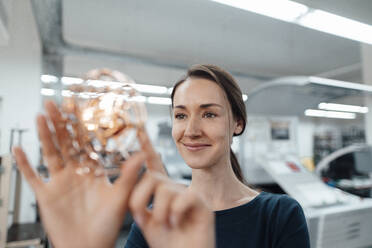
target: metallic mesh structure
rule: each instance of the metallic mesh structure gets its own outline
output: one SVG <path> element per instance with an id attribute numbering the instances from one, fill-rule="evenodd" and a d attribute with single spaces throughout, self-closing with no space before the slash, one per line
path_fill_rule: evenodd
<path id="1" fill-rule="evenodd" d="M 72 138 L 72 146 L 69 153 L 80 160 L 81 168 L 77 168 L 77 173 L 88 173 L 93 169 L 96 175 L 108 175 L 117 173 L 121 163 L 134 151 L 137 149 L 136 138 L 137 129 L 143 127 L 146 120 L 146 109 L 141 96 L 133 87 L 134 81 L 129 77 L 117 71 L 113 71 L 108 69 L 97 69 L 87 72 L 84 82 L 77 84 L 66 85 L 62 92 L 62 112 L 66 119 L 67 127 Z"/>

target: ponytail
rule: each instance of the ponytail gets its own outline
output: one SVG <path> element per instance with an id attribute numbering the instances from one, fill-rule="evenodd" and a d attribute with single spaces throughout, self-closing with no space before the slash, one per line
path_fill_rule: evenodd
<path id="1" fill-rule="evenodd" d="M 241 168 L 238 161 L 236 156 L 230 147 L 230 159 L 233 171 L 236 177 L 237 177 L 239 181 L 245 184 L 247 184 L 246 183 L 242 174 Z"/>

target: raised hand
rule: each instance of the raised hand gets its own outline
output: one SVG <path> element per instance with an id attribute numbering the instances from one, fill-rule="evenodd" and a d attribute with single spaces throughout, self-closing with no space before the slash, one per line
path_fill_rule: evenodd
<path id="1" fill-rule="evenodd" d="M 180 185 L 172 182 L 164 176 L 159 173 L 155 173 L 147 172 L 133 191 L 129 204 L 131 212 L 136 222 L 140 227 L 150 247 L 155 248 L 187 248 L 191 247 L 196 248 L 215 248 L 215 233 L 214 216 L 213 212 L 208 209 L 199 196 Z M 152 208 L 148 208 L 148 204 L 152 196 L 154 196 Z"/>
<path id="2" fill-rule="evenodd" d="M 82 166 L 76 157 L 70 155 L 72 145 L 61 114 L 53 102 L 47 102 L 46 107 L 48 115 L 54 126 L 55 134 L 48 127 L 46 117 L 42 115 L 38 116 L 37 121 L 39 136 L 42 146 L 44 160 L 47 164 L 50 172 L 50 181 L 44 183 L 33 171 L 22 149 L 18 147 L 13 149 L 18 166 L 35 193 L 40 209 L 42 221 L 55 248 L 63 247 L 78 248 L 87 247 L 92 248 L 113 247 L 126 212 L 130 194 L 137 180 L 138 172 L 146 157 L 143 152 L 138 152 L 126 161 L 122 167 L 120 176 L 113 185 L 103 176 L 98 177 L 91 171 L 85 171 L 79 174 L 75 170 Z"/>

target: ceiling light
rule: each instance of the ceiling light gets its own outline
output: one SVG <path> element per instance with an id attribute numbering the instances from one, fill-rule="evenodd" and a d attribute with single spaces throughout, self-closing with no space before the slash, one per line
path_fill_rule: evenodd
<path id="1" fill-rule="evenodd" d="M 98 88 L 101 87 L 109 86 L 112 89 L 116 89 L 121 87 L 125 84 L 121 82 L 112 81 L 100 80 L 88 80 L 86 81 L 88 85 L 93 86 Z"/>
<path id="2" fill-rule="evenodd" d="M 143 96 L 136 96 L 129 98 L 128 101 L 139 102 L 145 102 L 147 101 L 147 97 Z"/>
<path id="3" fill-rule="evenodd" d="M 55 91 L 54 89 L 42 88 L 41 87 L 41 92 L 40 90 L 41 95 L 47 96 L 51 96 L 55 95 Z"/>
<path id="4" fill-rule="evenodd" d="M 170 87 L 172 88 L 168 88 L 167 92 L 170 96 L 172 94 L 174 87 Z"/>
<path id="5" fill-rule="evenodd" d="M 160 97 L 148 97 L 147 100 L 148 103 L 153 104 L 167 105 L 171 105 L 171 100 L 170 98 Z"/>
<path id="6" fill-rule="evenodd" d="M 62 77 L 61 80 L 63 84 L 68 85 L 77 84 L 81 84 L 83 81 L 84 80 L 80 78 L 70 77 Z"/>
<path id="7" fill-rule="evenodd" d="M 144 93 L 162 94 L 167 94 L 168 90 L 167 87 L 163 86 L 152 85 L 138 84 L 132 84 L 132 87 L 136 89 L 138 91 Z"/>
<path id="8" fill-rule="evenodd" d="M 52 75 L 44 74 L 45 75 L 41 75 L 41 81 L 44 83 L 56 83 L 58 82 L 58 78 L 57 77 Z"/>
<path id="9" fill-rule="evenodd" d="M 169 94 L 170 89 L 164 86 L 153 85 L 141 84 L 129 84 L 138 91 L 142 93 L 159 94 Z M 123 86 L 122 82 L 109 81 L 97 80 L 87 80 L 88 84 L 93 86 L 96 87 L 100 87 L 109 86 L 113 88 L 117 88 Z M 80 78 L 70 77 L 62 77 L 61 82 L 66 85 L 79 84 L 80 84 L 84 82 L 84 80 Z"/>
<path id="10" fill-rule="evenodd" d="M 332 111 L 316 110 L 312 109 L 308 109 L 304 111 L 306 116 L 317 117 L 334 118 L 345 119 L 354 119 L 356 118 L 356 114 L 354 113 L 349 113 Z"/>
<path id="11" fill-rule="evenodd" d="M 369 44 L 372 44 L 372 26 L 364 23 L 340 16 L 321 10 L 310 8 L 308 6 L 295 2 L 287 0 L 258 0 L 254 1 L 238 0 L 210 0 L 212 1 L 249 11 L 281 20 L 294 23 L 302 26 L 331 34 Z"/>
<path id="12" fill-rule="evenodd" d="M 73 92 L 69 90 L 62 90 L 61 93 L 62 96 L 65 97 L 69 97 L 73 96 Z"/>
<path id="13" fill-rule="evenodd" d="M 249 97 L 245 94 L 242 95 L 243 101 L 246 101 L 248 98 Z"/>
<path id="14" fill-rule="evenodd" d="M 363 84 L 354 83 L 343 81 L 336 80 L 324 78 L 316 77 L 309 77 L 309 82 L 311 83 L 323 85 L 336 87 L 350 89 L 358 90 L 363 91 L 372 92 L 372 86 L 367 85 Z"/>
<path id="15" fill-rule="evenodd" d="M 350 19 L 340 16 L 329 13 L 321 10 L 314 10 L 301 17 L 298 21 L 299 24 L 303 26 L 339 36 L 350 39 L 355 40 L 366 43 L 372 44 L 372 26 Z"/>
<path id="16" fill-rule="evenodd" d="M 368 113 L 369 110 L 368 107 L 357 106 L 353 105 L 349 105 L 332 103 L 320 103 L 318 106 L 319 109 L 327 110 L 340 111 L 346 112 L 363 113 Z"/>
<path id="17" fill-rule="evenodd" d="M 302 15 L 306 13 L 309 9 L 308 7 L 302 4 L 295 2 L 287 0 L 261 0 L 257 1 L 237 0 L 212 0 L 212 1 L 238 8 L 274 18 L 290 22 L 294 21 Z"/>

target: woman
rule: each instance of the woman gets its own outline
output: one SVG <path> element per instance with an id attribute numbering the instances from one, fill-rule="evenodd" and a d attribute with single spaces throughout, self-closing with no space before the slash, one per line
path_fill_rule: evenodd
<path id="1" fill-rule="evenodd" d="M 236 158 L 230 147 L 232 143 L 232 138 L 243 133 L 246 123 L 246 112 L 241 91 L 232 76 L 224 70 L 212 65 L 197 65 L 190 68 L 186 76 L 176 84 L 171 95 L 173 122 L 172 135 L 178 149 L 186 164 L 192 168 L 192 181 L 186 191 L 199 193 L 209 208 L 215 211 L 216 221 L 216 247 L 286 247 L 309 247 L 309 240 L 307 227 L 303 212 L 299 204 L 290 197 L 282 195 L 275 195 L 263 192 L 259 193 L 244 184 L 240 167 Z M 134 223 L 125 248 L 141 248 L 148 247 L 147 243 L 140 230 L 143 216 L 135 215 L 135 219 L 139 224 L 140 228 Z M 146 229 L 144 231 L 145 237 L 149 236 Z M 152 206 L 156 207 L 156 200 Z"/>

